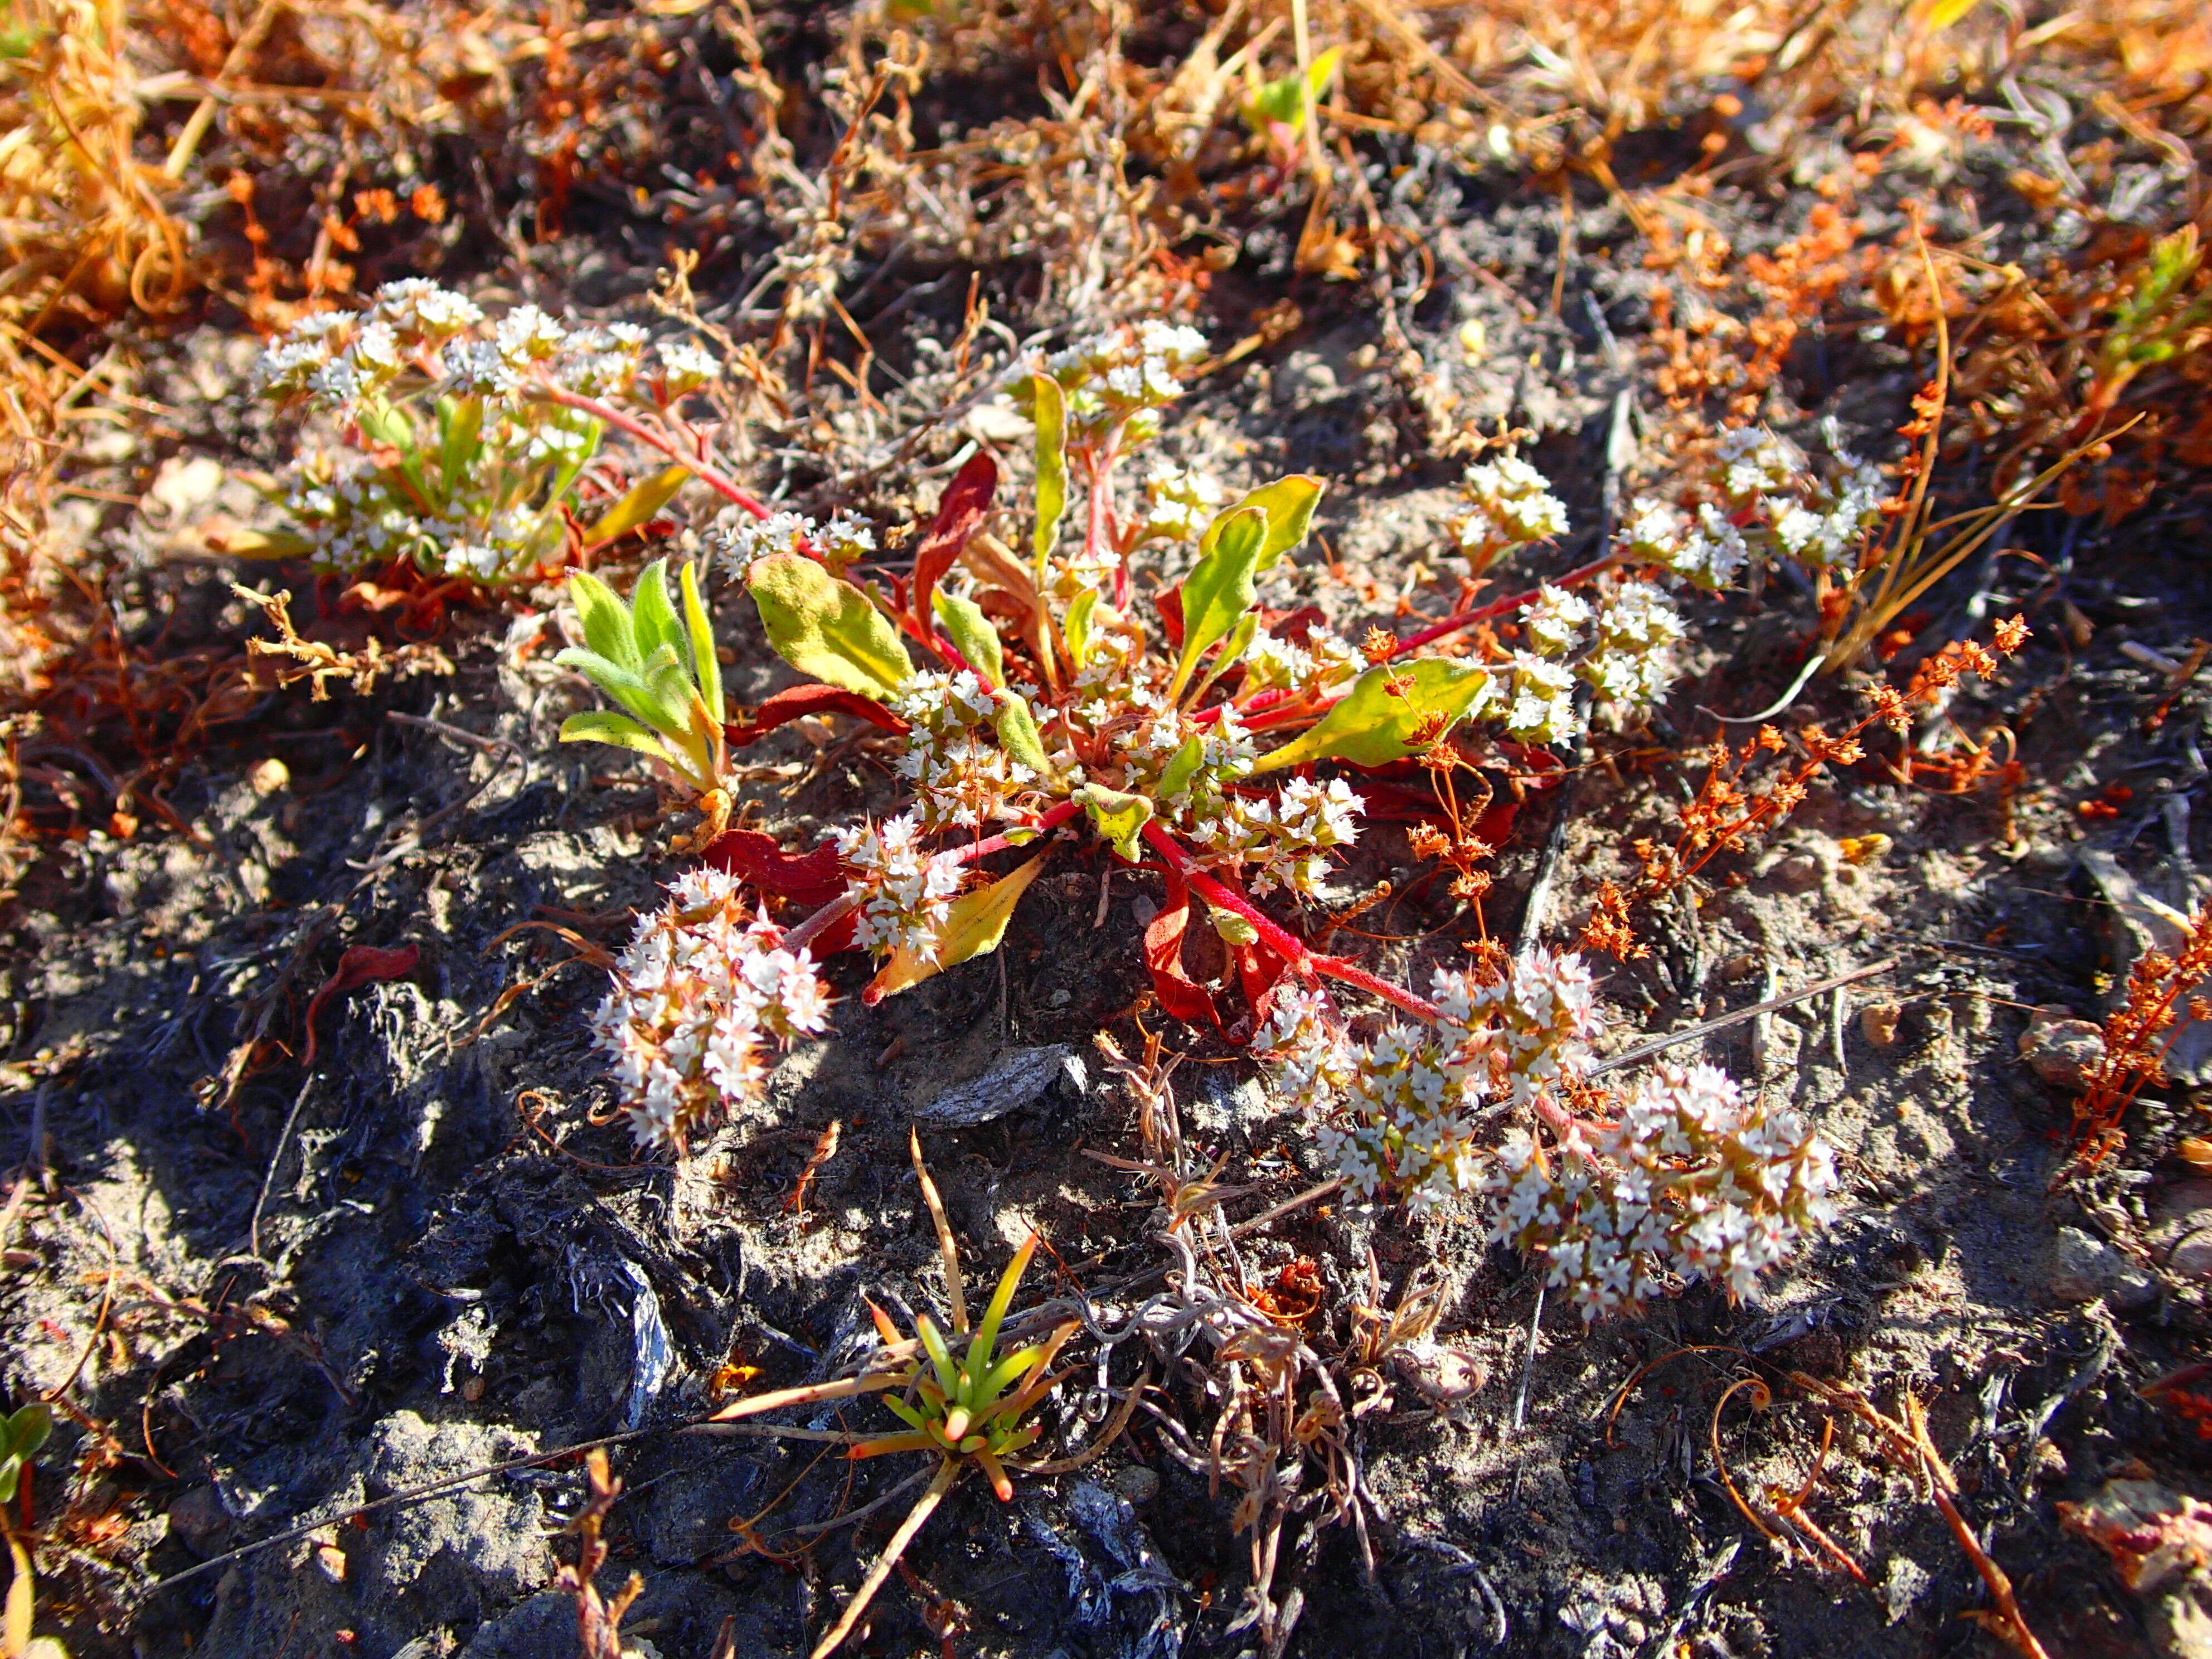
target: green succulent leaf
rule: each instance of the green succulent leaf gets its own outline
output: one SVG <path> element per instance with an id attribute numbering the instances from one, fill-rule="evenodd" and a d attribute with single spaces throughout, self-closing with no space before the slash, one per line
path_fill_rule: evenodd
<path id="1" fill-rule="evenodd" d="M 1044 866 L 1045 855 L 1041 854 L 1009 874 L 954 901 L 936 935 L 936 958 L 930 962 L 904 949 L 896 950 L 863 993 L 863 1001 L 870 1005 L 978 956 L 997 950 L 1017 902 Z"/>
<path id="2" fill-rule="evenodd" d="M 1194 706 L 1202 699 L 1209 687 L 1225 672 L 1242 659 L 1255 635 L 1260 618 L 1255 609 L 1248 612 L 1238 621 L 1212 659 L 1191 692 L 1190 701 Z"/>
<path id="3" fill-rule="evenodd" d="M 1212 554 L 1226 524 L 1237 512 L 1251 507 L 1259 507 L 1267 514 L 1267 530 L 1255 570 L 1262 574 L 1304 542 L 1324 488 L 1322 480 L 1310 475 L 1291 475 L 1250 492 L 1214 518 L 1200 538 L 1200 557 Z"/>
<path id="4" fill-rule="evenodd" d="M 1224 637 L 1252 608 L 1256 600 L 1255 572 L 1267 538 L 1268 516 L 1264 509 L 1248 506 L 1228 515 L 1210 552 L 1201 558 L 1182 585 L 1182 608 L 1184 637 L 1177 669 L 1170 690 L 1170 701 L 1179 701 L 1206 649 Z"/>
<path id="5" fill-rule="evenodd" d="M 564 720 L 558 735 L 561 742 L 595 742 L 627 749 L 664 763 L 672 764 L 671 754 L 659 738 L 626 714 L 599 709 L 573 714 Z"/>
<path id="6" fill-rule="evenodd" d="M 972 668 L 994 689 L 1005 686 L 1002 647 L 997 632 L 979 606 L 971 599 L 949 593 L 941 586 L 932 593 L 932 608 L 945 632 Z"/>
<path id="7" fill-rule="evenodd" d="M 702 702 L 714 721 L 720 722 L 726 713 L 720 661 L 709 620 L 700 592 L 696 567 L 688 561 L 681 567 L 680 588 L 690 658 Z"/>
<path id="8" fill-rule="evenodd" d="M 440 435 L 440 465 L 444 495 L 450 499 L 479 448 L 485 412 L 483 400 L 479 396 L 463 398 L 441 398 L 437 405 Z"/>
<path id="9" fill-rule="evenodd" d="M 1071 665 L 1079 672 L 1085 664 L 1092 618 L 1100 599 L 1100 594 L 1097 589 L 1086 588 L 1078 593 L 1069 604 L 1062 623 L 1062 634 Z"/>
<path id="10" fill-rule="evenodd" d="M 569 578 L 569 596 L 578 612 L 588 648 L 599 658 L 634 672 L 641 659 L 629 611 L 609 586 L 589 572 L 576 571 Z"/>
<path id="11" fill-rule="evenodd" d="M 1117 791 L 1091 783 L 1076 791 L 1072 798 L 1084 805 L 1096 830 L 1123 860 L 1134 864 L 1139 859 L 1136 842 L 1146 823 L 1156 815 L 1152 800 L 1143 794 Z"/>
<path id="12" fill-rule="evenodd" d="M 1172 801 L 1186 790 L 1197 770 L 1203 755 L 1204 740 L 1202 735 L 1194 733 L 1186 740 L 1162 773 L 1155 787 L 1158 799 Z"/>
<path id="13" fill-rule="evenodd" d="M 999 708 L 994 722 L 1001 746 L 1008 755 L 1045 781 L 1055 776 L 1055 770 L 1045 752 L 1034 714 L 1027 701 L 1019 694 L 1010 690 L 999 693 Z"/>
<path id="14" fill-rule="evenodd" d="M 1458 720 L 1489 681 L 1488 671 L 1481 666 L 1441 659 L 1425 659 L 1401 665 L 1382 664 L 1365 671 L 1319 723 L 1292 742 L 1262 757 L 1254 769 L 1255 774 L 1313 761 L 1335 758 L 1362 767 L 1378 767 L 1413 757 L 1427 746 L 1421 729 L 1443 716 L 1439 735 Z"/>
<path id="15" fill-rule="evenodd" d="M 831 575 L 815 562 L 796 554 L 778 554 L 760 559 L 752 566 L 748 582 L 773 648 L 794 668 L 815 679 L 879 701 L 890 697 L 915 670 L 891 624 L 857 586 Z"/>
<path id="16" fill-rule="evenodd" d="M 1067 498 L 1065 399 L 1060 385 L 1050 376 L 1039 374 L 1032 376 L 1035 401 L 1037 512 L 1034 538 L 1035 576 L 1039 588 L 1043 586 L 1047 561 L 1056 542 Z"/>

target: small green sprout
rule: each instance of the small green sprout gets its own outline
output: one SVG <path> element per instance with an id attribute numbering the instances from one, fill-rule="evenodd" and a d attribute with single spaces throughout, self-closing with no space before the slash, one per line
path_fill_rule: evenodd
<path id="1" fill-rule="evenodd" d="M 679 580 L 682 615 L 670 599 L 665 561 L 655 561 L 644 570 L 627 605 L 605 582 L 586 572 L 572 573 L 568 587 L 583 627 L 586 645 L 563 650 L 556 660 L 581 672 L 624 712 L 598 710 L 570 716 L 560 730 L 562 742 L 602 742 L 647 755 L 696 794 L 707 820 L 687 845 L 702 848 L 722 834 L 732 805 L 726 774 L 723 692 L 714 640 L 692 565 L 683 565 Z"/>
<path id="2" fill-rule="evenodd" d="M 995 1348 L 1006 1313 L 1039 1240 L 1031 1233 L 1003 1274 L 980 1322 L 970 1331 L 957 1247 L 939 1194 L 923 1164 L 917 1134 L 910 1141 L 914 1164 L 936 1230 L 945 1271 L 951 1339 L 969 1338 L 964 1355 L 926 1313 L 916 1317 L 916 1337 L 903 1340 L 886 1314 L 869 1304 L 885 1347 L 860 1376 L 757 1395 L 720 1412 L 704 1428 L 774 1409 L 873 1393 L 910 1428 L 907 1432 L 848 1437 L 848 1456 L 855 1460 L 907 1451 L 931 1451 L 940 1460 L 933 1476 L 834 1626 L 812 1650 L 811 1659 L 823 1659 L 842 1644 L 927 1518 L 971 1463 L 982 1469 L 1000 1502 L 1010 1502 L 1014 1493 L 1005 1459 L 1036 1443 L 1042 1430 L 1023 1420 L 1062 1379 L 1048 1368 L 1079 1325 L 1067 1321 L 1042 1341 L 998 1358 Z M 1097 1455 L 1127 1420 L 1124 1412 L 1095 1445 L 1079 1456 L 1032 1470 L 1049 1474 L 1082 1465 Z"/>
<path id="3" fill-rule="evenodd" d="M 52 1427 L 51 1408 L 35 1401 L 0 1419 L 0 1528 L 4 1528 L 14 1571 L 0 1614 L 0 1659 L 68 1659 L 66 1650 L 57 1639 L 32 1636 L 35 1586 L 30 1555 L 3 1511 L 15 1500 L 23 1467 L 48 1438 Z"/>

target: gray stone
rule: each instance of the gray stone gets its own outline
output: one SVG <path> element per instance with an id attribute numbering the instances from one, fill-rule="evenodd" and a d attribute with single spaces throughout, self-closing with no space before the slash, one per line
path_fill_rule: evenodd
<path id="1" fill-rule="evenodd" d="M 2058 1230 L 2055 1265 L 2048 1285 L 2053 1296 L 2063 1302 L 2086 1302 L 2102 1297 L 2116 1309 L 2127 1310 L 2148 1306 L 2157 1299 L 2160 1289 L 2154 1275 L 2133 1263 L 2122 1250 L 2078 1229 L 2069 1227 Z"/>

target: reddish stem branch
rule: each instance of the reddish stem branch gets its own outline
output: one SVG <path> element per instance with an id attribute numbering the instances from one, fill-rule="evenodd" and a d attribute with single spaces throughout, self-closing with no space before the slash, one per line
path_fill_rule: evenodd
<path id="1" fill-rule="evenodd" d="M 1256 908 L 1244 895 L 1200 868 L 1156 820 L 1144 826 L 1144 837 L 1200 896 L 1215 907 L 1235 913 L 1252 926 L 1264 943 L 1304 977 L 1327 976 L 1365 991 L 1432 1024 L 1440 1018 L 1440 1011 L 1431 1003 L 1341 958 L 1311 952 L 1306 945 Z"/>
<path id="2" fill-rule="evenodd" d="M 655 449 L 690 472 L 714 490 L 757 520 L 766 520 L 771 513 L 759 500 L 703 461 L 699 456 L 684 453 L 673 439 L 602 401 L 561 387 L 542 384 L 533 388 L 533 394 L 544 400 L 585 413 Z"/>
<path id="3" fill-rule="evenodd" d="M 1392 653 L 1395 657 L 1476 623 L 1532 603 L 1540 596 L 1541 587 L 1516 593 L 1453 615 L 1399 641 Z M 1616 551 L 1578 568 L 1547 586 L 1566 587 L 1587 581 L 1622 562 L 1626 556 Z"/>

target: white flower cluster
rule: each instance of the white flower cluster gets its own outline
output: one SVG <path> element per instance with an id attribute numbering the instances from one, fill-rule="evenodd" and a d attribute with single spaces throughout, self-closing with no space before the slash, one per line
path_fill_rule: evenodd
<path id="1" fill-rule="evenodd" d="M 429 387 L 453 396 L 512 400 L 532 378 L 595 397 L 626 389 L 635 376 L 648 336 L 633 324 L 571 331 L 534 305 L 518 307 L 486 329 L 483 310 L 464 296 L 419 277 L 386 284 L 362 313 L 321 313 L 301 320 L 264 352 L 253 373 L 256 391 L 285 402 L 302 398 L 314 407 L 356 417 L 402 393 Z M 696 347 L 663 347 L 663 364 L 675 368 Z"/>
<path id="2" fill-rule="evenodd" d="M 552 484 L 580 466 L 596 443 L 595 422 L 571 411 L 555 409 L 526 423 L 495 410 L 478 434 L 471 461 L 447 491 L 439 475 L 437 497 L 428 504 L 402 467 L 380 465 L 356 452 L 303 451 L 276 501 L 308 545 L 307 558 L 318 568 L 344 574 L 410 557 L 427 574 L 489 584 L 524 578 L 561 556 L 564 526 L 551 503 Z M 406 418 L 387 410 L 386 422 Z"/>
<path id="3" fill-rule="evenodd" d="M 1282 690 L 1295 698 L 1314 697 L 1351 681 L 1368 665 L 1357 647 L 1318 623 L 1296 641 L 1264 631 L 1256 635 L 1243 658 L 1246 677 L 1240 695 L 1267 690 Z"/>
<path id="4" fill-rule="evenodd" d="M 1157 434 L 1159 423 L 1157 411 L 1184 390 L 1178 373 L 1206 355 L 1206 337 L 1190 327 L 1147 320 L 1133 326 L 1088 337 L 1045 358 L 1041 371 L 1059 382 L 1065 398 L 1069 442 L 1096 442 L 1115 426 L 1123 426 L 1126 441 L 1137 441 Z M 1030 367 L 1022 364 L 1009 374 L 1004 387 L 1023 413 L 1034 416 L 1035 392 Z"/>
<path id="5" fill-rule="evenodd" d="M 1887 487 L 1881 468 L 1843 454 L 1838 475 L 1824 483 L 1796 447 L 1761 427 L 1729 429 L 1719 441 L 1715 485 L 1722 499 L 1702 503 L 1692 512 L 1656 499 L 1641 498 L 1633 504 L 1621 538 L 1629 551 L 1708 591 L 1724 586 L 1752 560 L 1785 556 L 1819 568 L 1844 559 L 1880 520 Z"/>
<path id="6" fill-rule="evenodd" d="M 1139 526 L 1138 540 L 1162 539 L 1194 543 L 1225 502 L 1225 492 L 1212 476 L 1161 460 L 1154 460 L 1140 481 L 1146 507 Z"/>
<path id="7" fill-rule="evenodd" d="M 1578 675 L 1594 688 L 1598 702 L 1632 714 L 1654 707 L 1664 699 L 1676 668 L 1674 649 L 1686 631 L 1680 615 L 1655 586 L 1645 582 L 1627 582 L 1603 598 L 1595 618 L 1595 643 L 1576 668 Z"/>
<path id="8" fill-rule="evenodd" d="M 1432 1212 L 1477 1184 L 1483 1159 L 1477 1137 L 1477 1112 L 1485 1102 L 1481 1069 L 1457 1054 L 1447 1037 L 1419 1025 L 1395 1022 L 1360 1049 L 1347 1092 L 1348 1116 L 1323 1124 L 1316 1139 L 1322 1154 L 1335 1163 L 1351 1192 L 1365 1200 L 1390 1192 L 1418 1212 Z"/>
<path id="9" fill-rule="evenodd" d="M 936 960 L 938 933 L 949 915 L 951 900 L 961 890 L 961 867 L 948 854 L 930 854 L 920 844 L 920 828 L 912 813 L 888 819 L 879 826 L 870 823 L 835 831 L 840 855 L 854 878 L 851 890 L 858 896 L 856 943 L 882 957 L 903 948 L 925 962 Z"/>
<path id="10" fill-rule="evenodd" d="M 1353 843 L 1364 802 L 1340 778 L 1323 783 L 1295 778 L 1272 798 L 1231 793 L 1224 799 L 1219 817 L 1194 825 L 1189 831 L 1191 840 L 1211 854 L 1228 854 L 1252 872 L 1251 890 L 1263 895 L 1281 888 L 1309 898 L 1322 897 L 1331 852 Z"/>
<path id="11" fill-rule="evenodd" d="M 756 561 L 773 554 L 811 554 L 836 572 L 876 553 L 878 543 L 871 526 L 841 511 L 823 525 L 804 514 L 777 511 L 761 520 L 733 506 L 722 511 L 705 534 L 708 550 L 723 574 L 734 582 L 744 583 Z"/>
<path id="12" fill-rule="evenodd" d="M 1565 534 L 1568 526 L 1565 504 L 1550 493 L 1549 481 L 1537 469 L 1516 456 L 1505 455 L 1492 462 L 1476 464 L 1467 470 L 1462 492 L 1470 509 L 1455 526 L 1455 538 L 1472 573 L 1478 574 L 1513 548 Z"/>
<path id="13" fill-rule="evenodd" d="M 1536 946 L 1516 959 L 1502 975 L 1486 979 L 1459 970 L 1438 969 L 1432 982 L 1431 998 L 1442 1014 L 1443 1028 L 1468 1048 L 1479 1052 L 1489 1069 L 1488 1092 L 1525 1105 L 1540 1095 L 1555 1095 L 1582 1083 L 1589 1062 L 1591 1043 L 1602 1030 L 1591 973 L 1578 954 Z"/>
<path id="14" fill-rule="evenodd" d="M 1316 994 L 1282 991 L 1254 1040 L 1254 1053 L 1269 1064 L 1276 1087 L 1308 1110 L 1323 1109 L 1340 1096 L 1344 1106 L 1323 1126 L 1317 1140 L 1356 1194 L 1367 1199 L 1388 1194 L 1430 1210 L 1476 1185 L 1484 1158 L 1477 1136 L 1485 1104 L 1554 1097 L 1582 1081 L 1598 1024 L 1589 975 L 1578 957 L 1538 950 L 1500 978 L 1487 981 L 1451 969 L 1437 972 L 1431 994 L 1441 1014 L 1433 1030 L 1395 1023 L 1371 1042 L 1353 1046 Z"/>
<path id="15" fill-rule="evenodd" d="M 921 826 L 926 832 L 946 829 L 976 830 L 987 823 L 1018 817 L 1013 799 L 1037 784 L 1036 773 L 1009 755 L 996 741 L 991 728 L 999 706 L 993 692 L 973 672 L 925 672 L 908 678 L 887 706 L 912 726 L 896 771 L 913 784 Z"/>
<path id="16" fill-rule="evenodd" d="M 1724 1284 L 1733 1297 L 1751 1294 L 1761 1272 L 1784 1261 L 1801 1239 L 1828 1219 L 1835 1175 L 1831 1151 L 1796 1113 L 1746 1102 L 1735 1082 L 1711 1066 L 1662 1066 L 1623 1103 L 1617 1121 L 1585 1139 L 1578 1127 L 1548 1156 L 1526 1134 L 1509 1137 L 1484 1185 L 1504 1201 L 1494 1236 L 1549 1265 L 1549 1285 L 1570 1290 L 1587 1320 L 1634 1306 L 1658 1290 L 1662 1268 Z"/>
<path id="17" fill-rule="evenodd" d="M 645 918 L 617 964 L 614 985 L 592 1022 L 598 1045 L 611 1057 L 635 1139 L 641 1146 L 681 1151 L 692 1135 L 722 1112 L 760 1103 L 767 1085 L 769 1048 L 826 1030 L 830 999 L 806 951 L 780 949 L 781 931 L 763 918 L 749 921 L 738 881 L 721 872 L 702 868 L 681 878 L 663 908 Z"/>

